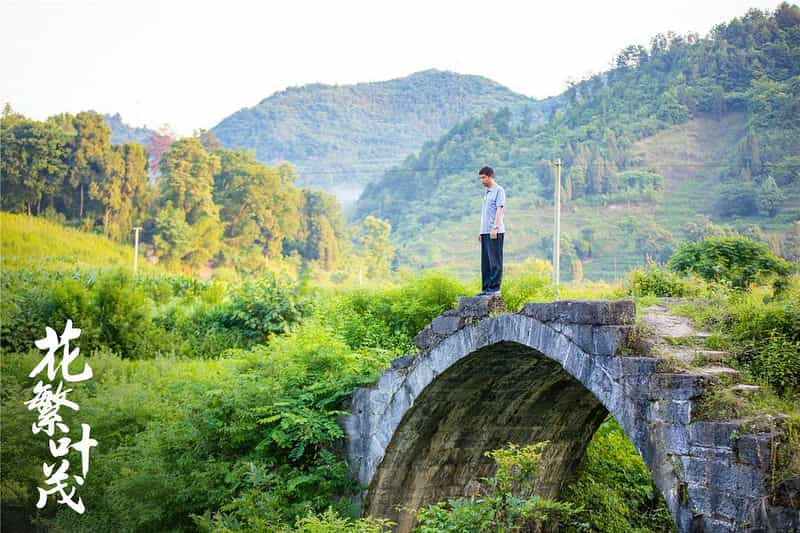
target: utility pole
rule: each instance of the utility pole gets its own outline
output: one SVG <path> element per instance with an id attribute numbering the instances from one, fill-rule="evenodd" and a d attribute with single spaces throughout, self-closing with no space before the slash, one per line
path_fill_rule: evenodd
<path id="1" fill-rule="evenodd" d="M 560 269 L 560 208 L 561 198 L 560 194 L 561 182 L 561 159 L 559 158 L 555 161 L 556 171 L 554 194 L 554 217 L 553 240 L 553 281 L 555 297 L 558 299 L 559 291 Z"/>
<path id="2" fill-rule="evenodd" d="M 142 230 L 142 227 L 134 227 L 135 235 L 135 251 L 134 256 L 133 271 L 135 275 L 137 273 L 138 265 L 138 258 L 139 236 L 139 231 Z"/>

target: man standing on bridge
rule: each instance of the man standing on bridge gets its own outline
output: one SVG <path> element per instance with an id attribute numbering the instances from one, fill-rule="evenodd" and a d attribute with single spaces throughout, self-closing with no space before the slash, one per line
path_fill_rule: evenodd
<path id="1" fill-rule="evenodd" d="M 483 198 L 479 236 L 478 237 L 481 244 L 481 257 L 482 291 L 478 295 L 496 295 L 500 293 L 503 265 L 503 242 L 505 229 L 503 219 L 503 214 L 506 197 L 504 189 L 494 181 L 494 172 L 491 167 L 485 166 L 479 170 L 480 181 L 486 189 Z"/>

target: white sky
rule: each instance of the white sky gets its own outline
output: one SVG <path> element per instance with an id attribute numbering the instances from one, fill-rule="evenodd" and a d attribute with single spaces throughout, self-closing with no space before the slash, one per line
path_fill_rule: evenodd
<path id="1" fill-rule="evenodd" d="M 695 31 L 704 36 L 714 25 L 745 14 L 750 7 L 775 10 L 780 0 L 577 0 L 561 2 L 481 0 L 475 1 L 404 0 L 395 2 L 334 0 L 188 1 L 165 0 L 107 1 L 0 0 L 0 104 L 9 101 L 17 111 L 40 120 L 56 113 L 91 109 L 109 113 L 119 112 L 129 125 L 155 127 L 168 122 L 179 134 L 188 135 L 196 128 L 211 128 L 228 115 L 285 88 L 314 82 L 341 84 L 391 79 L 429 68 L 483 75 L 525 95 L 541 98 L 557 94 L 566 88 L 566 80 L 606 69 L 616 52 L 630 44 L 647 44 L 654 33 Z"/>

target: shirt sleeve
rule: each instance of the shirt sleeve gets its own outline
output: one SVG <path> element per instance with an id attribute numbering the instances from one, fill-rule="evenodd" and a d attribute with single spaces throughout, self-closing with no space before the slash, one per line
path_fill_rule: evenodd
<path id="1" fill-rule="evenodd" d="M 496 205 L 499 209 L 499 207 L 504 207 L 505 205 L 506 197 L 505 192 L 503 188 L 499 188 L 499 189 L 496 196 Z"/>

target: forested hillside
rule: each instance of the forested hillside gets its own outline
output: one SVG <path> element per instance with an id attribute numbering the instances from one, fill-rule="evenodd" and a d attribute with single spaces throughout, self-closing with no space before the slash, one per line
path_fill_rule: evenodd
<path id="1" fill-rule="evenodd" d="M 545 126 L 516 120 L 517 111 L 501 109 L 464 121 L 367 187 L 357 205 L 357 216 L 375 215 L 392 223 L 395 240 L 403 246 L 400 259 L 415 265 L 436 265 L 446 256 L 450 265 L 469 254 L 482 192 L 476 170 L 486 163 L 494 167 L 509 196 L 508 228 L 512 257 L 547 256 L 550 250 L 549 229 L 554 179 L 553 159 L 563 159 L 562 192 L 567 230 L 562 248 L 568 268 L 575 259 L 586 263 L 587 275 L 610 277 L 614 258 L 627 268 L 649 257 L 664 261 L 679 238 L 691 238 L 698 226 L 708 233 L 732 231 L 747 232 L 772 244 L 776 253 L 800 214 L 800 8 L 783 3 L 773 14 L 751 9 L 746 15 L 715 27 L 708 36 L 660 34 L 652 39 L 649 47 L 629 46 L 617 55 L 614 68 L 570 86 L 563 96 L 568 101 Z M 603 246 L 621 257 L 597 254 Z M 576 264 L 574 275 L 580 275 L 584 266 Z M 659 142 L 648 142 L 659 134 Z"/>
<path id="2" fill-rule="evenodd" d="M 357 191 L 409 154 L 421 148 L 424 142 L 438 137 L 460 121 L 484 111 L 505 106 L 515 109 L 526 109 L 524 116 L 528 124 L 541 124 L 555 104 L 553 100 L 537 101 L 516 93 L 486 78 L 429 69 L 403 78 L 380 82 L 338 86 L 315 84 L 291 88 L 274 94 L 253 107 L 243 109 L 226 118 L 211 130 L 227 148 L 255 148 L 258 161 L 272 164 L 286 159 L 296 165 L 300 175 L 299 184 L 318 186 L 330 191 L 342 191 L 349 186 Z"/>

